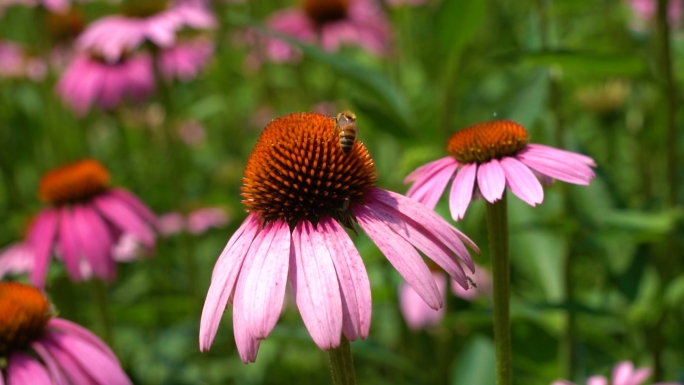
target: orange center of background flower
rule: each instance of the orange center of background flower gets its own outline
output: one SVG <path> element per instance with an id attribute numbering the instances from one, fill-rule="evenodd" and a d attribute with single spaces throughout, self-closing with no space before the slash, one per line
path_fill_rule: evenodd
<path id="1" fill-rule="evenodd" d="M 528 144 L 528 137 L 527 132 L 523 126 L 514 122 L 502 120 L 503 121 L 492 121 L 480 123 L 470 126 L 457 132 L 448 140 L 447 151 L 461 163 L 483 163 L 493 159 L 499 159 L 506 156 L 513 156 L 523 149 Z"/>
<path id="2" fill-rule="evenodd" d="M 315 24 L 320 25 L 333 21 L 343 19 L 346 17 L 350 0 L 304 0 L 303 7 L 306 14 Z"/>
<path id="3" fill-rule="evenodd" d="M 374 164 L 365 146 L 357 140 L 347 155 L 341 150 L 335 119 L 327 115 L 315 113 L 295 113 L 275 119 L 266 126 L 248 159 L 243 178 L 242 195 L 248 212 L 257 213 L 266 221 L 285 219 L 291 227 L 301 220 L 308 220 L 316 225 L 321 216 L 327 215 L 336 219 L 342 224 L 353 229 L 353 214 L 350 209 L 350 205 L 363 202 L 363 197 L 367 189 L 375 184 L 377 175 Z"/>
<path id="4" fill-rule="evenodd" d="M 14 282 L 0 282 L 0 357 L 7 356 L 9 352 L 26 349 L 34 341 L 42 336 L 45 331 L 47 323 L 52 316 L 52 309 L 49 302 L 40 290 L 34 287 Z"/>
<path id="5" fill-rule="evenodd" d="M 39 198 L 46 203 L 56 204 L 72 203 L 85 200 L 107 189 L 110 181 L 110 175 L 103 165 L 94 160 L 86 159 L 57 168 L 50 171 L 44 175 L 40 182 L 39 191 Z"/>
<path id="6" fill-rule="evenodd" d="M 49 13 L 47 17 L 47 23 L 50 34 L 54 41 L 68 42 L 76 38 L 82 31 L 85 25 L 85 19 L 83 14 L 77 7 L 72 7 L 65 13 Z"/>

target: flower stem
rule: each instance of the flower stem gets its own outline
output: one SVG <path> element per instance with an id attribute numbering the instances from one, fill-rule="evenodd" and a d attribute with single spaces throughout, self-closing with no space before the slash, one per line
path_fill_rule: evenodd
<path id="1" fill-rule="evenodd" d="M 103 338 L 106 343 L 113 351 L 115 350 L 114 339 L 111 321 L 109 315 L 107 296 L 107 290 L 105 282 L 99 279 L 92 279 L 93 292 L 95 296 L 95 300 L 100 321 Z"/>
<path id="2" fill-rule="evenodd" d="M 510 385 L 512 380 L 512 365 L 509 308 L 510 288 L 510 279 L 508 229 L 506 193 L 504 193 L 502 199 L 494 203 L 486 203 L 487 223 L 492 269 L 493 282 L 494 318 L 494 333 L 496 353 L 496 385 Z"/>
<path id="3" fill-rule="evenodd" d="M 350 346 L 350 342 L 342 335 L 340 346 L 329 350 L 330 359 L 331 373 L 334 385 L 345 385 L 356 384 L 355 372 L 353 364 L 353 359 Z"/>

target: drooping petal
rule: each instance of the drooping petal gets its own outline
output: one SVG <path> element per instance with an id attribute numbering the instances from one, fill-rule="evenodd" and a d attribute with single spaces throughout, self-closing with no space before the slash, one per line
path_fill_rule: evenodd
<path id="1" fill-rule="evenodd" d="M 478 168 L 477 177 L 479 190 L 483 198 L 489 202 L 492 203 L 500 199 L 505 191 L 506 180 L 505 175 L 497 159 L 491 159 L 490 161 L 480 164 Z"/>
<path id="2" fill-rule="evenodd" d="M 370 325 L 372 308 L 370 282 L 362 259 L 355 246 L 347 234 L 335 220 L 325 217 L 318 223 L 318 229 L 324 239 L 331 256 L 339 282 L 342 297 L 343 317 L 343 332 L 348 340 L 353 341 L 359 337 L 363 339 L 367 337 Z"/>
<path id="3" fill-rule="evenodd" d="M 224 311 L 234 289 L 235 283 L 250 246 L 260 227 L 258 217 L 252 214 L 247 217 L 243 223 L 233 235 L 219 257 L 213 270 L 211 282 L 205 301 L 201 317 L 200 328 L 200 350 L 205 351 L 209 349 L 214 338 Z"/>
<path id="4" fill-rule="evenodd" d="M 76 360 L 74 357 L 55 341 L 51 338 L 42 338 L 39 342 L 59 366 L 67 379 L 69 384 L 78 385 L 99 385 Z"/>
<path id="5" fill-rule="evenodd" d="M 432 168 L 429 173 L 423 174 L 409 189 L 406 195 L 411 198 L 421 203 L 430 209 L 434 209 L 452 176 L 458 167 L 458 163 L 450 157 L 451 162 L 440 162 L 438 167 Z"/>
<path id="6" fill-rule="evenodd" d="M 46 209 L 39 214 L 32 227 L 28 236 L 29 241 L 34 248 L 35 256 L 34 266 L 31 272 L 31 281 L 33 285 L 43 289 L 44 286 L 52 250 L 53 242 L 57 232 L 58 218 L 58 211 L 55 209 Z"/>
<path id="7" fill-rule="evenodd" d="M 73 281 L 79 281 L 83 279 L 81 272 L 80 262 L 81 256 L 81 248 L 77 233 L 78 225 L 74 221 L 73 216 L 69 207 L 65 206 L 60 209 L 59 244 L 63 262 L 68 274 Z"/>
<path id="8" fill-rule="evenodd" d="M 466 285 L 466 275 L 456 258 L 448 248 L 422 226 L 410 217 L 404 215 L 400 212 L 380 202 L 369 200 L 367 206 L 372 214 L 394 232 L 412 245 L 417 248 L 441 267 L 451 276 L 458 281 Z"/>
<path id="9" fill-rule="evenodd" d="M 132 234 L 146 246 L 151 249 L 155 243 L 153 231 L 145 223 L 143 219 L 139 217 L 133 209 L 115 195 L 109 195 L 105 194 L 94 198 L 93 201 L 99 212 L 107 219 L 126 233 Z"/>
<path id="10" fill-rule="evenodd" d="M 245 312 L 245 319 L 253 337 L 264 340 L 272 330 L 280 316 L 283 304 L 287 280 L 290 250 L 290 234 L 289 227 L 286 221 L 280 220 L 267 225 L 263 229 L 255 239 L 251 247 L 255 249 L 254 257 L 249 266 L 244 268 L 240 278 L 245 279 L 244 300 L 250 310 Z"/>
<path id="11" fill-rule="evenodd" d="M 33 246 L 24 241 L 12 244 L 1 250 L 0 251 L 0 279 L 9 274 L 16 275 L 30 273 L 33 268 L 35 255 Z"/>
<path id="12" fill-rule="evenodd" d="M 568 163 L 566 159 L 550 158 L 540 156 L 534 153 L 521 153 L 515 157 L 530 168 L 544 175 L 570 183 L 582 185 L 588 185 L 590 180 L 596 176 L 591 167 L 583 163 Z"/>
<path id="13" fill-rule="evenodd" d="M 104 223 L 92 207 L 88 207 L 82 204 L 73 204 L 73 223 L 76 228 L 78 238 L 85 258 L 89 263 L 94 275 L 101 278 L 113 281 L 115 273 L 115 263 L 111 255 L 111 250 L 113 242 L 109 231 Z"/>
<path id="14" fill-rule="evenodd" d="M 410 285 L 403 281 L 399 289 L 399 300 L 401 313 L 410 329 L 414 330 L 418 330 L 438 324 L 444 316 L 445 311 L 445 307 L 435 310 L 429 307 Z M 444 273 L 433 272 L 432 274 L 438 288 L 443 299 L 445 299 L 446 288 L 447 284 L 447 279 Z"/>
<path id="15" fill-rule="evenodd" d="M 479 249 L 476 244 L 460 231 L 449 224 L 440 216 L 431 210 L 425 210 L 425 207 L 402 195 L 394 192 L 377 188 L 372 188 L 367 191 L 366 198 L 368 204 L 373 201 L 379 202 L 401 213 L 407 217 L 412 219 L 425 228 L 428 233 L 432 234 L 457 255 L 464 264 L 473 272 L 475 266 L 468 250 L 464 247 L 464 243 L 478 254 L 480 253 Z"/>
<path id="16" fill-rule="evenodd" d="M 607 378 L 603 376 L 592 376 L 587 379 L 587 385 L 609 385 Z"/>
<path id="17" fill-rule="evenodd" d="M 449 201 L 450 209 L 453 221 L 457 221 L 462 218 L 463 218 L 471 200 L 476 176 L 477 164 L 465 164 L 457 173 L 452 184 Z"/>
<path id="18" fill-rule="evenodd" d="M 507 183 L 513 193 L 525 202 L 532 206 L 541 203 L 544 195 L 542 186 L 529 168 L 515 158 L 509 157 L 504 157 L 500 162 L 505 174 Z"/>
<path id="19" fill-rule="evenodd" d="M 555 159 L 566 159 L 570 163 L 582 163 L 589 166 L 595 167 L 596 165 L 594 159 L 588 156 L 581 154 L 548 146 L 537 144 L 528 144 L 524 150 L 520 153 L 528 153 L 550 158 Z"/>
<path id="20" fill-rule="evenodd" d="M 305 325 L 315 343 L 323 350 L 328 350 L 339 346 L 342 333 L 343 318 L 341 296 L 338 282 L 331 256 L 321 236 L 309 221 L 304 220 L 296 225 L 292 234 L 293 249 L 290 258 L 290 275 L 293 285 L 295 300 Z"/>
<path id="21" fill-rule="evenodd" d="M 52 382 L 45 368 L 37 361 L 24 353 L 14 352 L 9 357 L 8 363 L 6 368 L 8 385 L 20 384 L 43 385 L 52 385 Z"/>
<path id="22" fill-rule="evenodd" d="M 359 224 L 393 266 L 431 308 L 438 309 L 444 305 L 431 273 L 426 264 L 412 245 L 392 230 L 368 208 L 363 206 L 356 206 L 354 210 Z"/>
<path id="23" fill-rule="evenodd" d="M 406 184 L 423 179 L 424 179 L 427 174 L 431 174 L 435 169 L 441 169 L 447 165 L 451 164 L 456 163 L 455 159 L 449 156 L 425 164 L 419 167 L 406 176 L 403 182 Z"/>
<path id="24" fill-rule="evenodd" d="M 57 362 L 54 358 L 44 346 L 40 340 L 32 342 L 31 347 L 37 354 L 43 363 L 45 363 L 46 367 L 54 385 L 71 385 L 62 372 L 62 370 Z M 0 385 L 2 385 L 1 381 Z"/>
<path id="25" fill-rule="evenodd" d="M 233 328 L 235 341 L 239 355 L 243 363 L 255 362 L 260 344 L 260 340 L 254 337 L 251 333 L 250 327 L 245 318 L 246 310 L 245 308 L 253 305 L 245 302 L 245 279 L 239 279 L 235 286 L 235 291 L 233 303 Z M 249 256 L 246 256 L 243 264 L 246 265 L 249 263 Z"/>
<path id="26" fill-rule="evenodd" d="M 91 332 L 79 325 L 64 319 L 53 317 L 48 322 L 48 327 L 76 337 L 100 349 L 104 354 L 109 356 L 113 360 L 119 360 L 116 356 L 106 344 Z"/>
<path id="27" fill-rule="evenodd" d="M 157 219 L 154 213 L 143 203 L 136 196 L 124 189 L 118 188 L 114 188 L 110 190 L 105 194 L 115 196 L 137 211 L 137 214 L 151 224 L 156 225 Z"/>

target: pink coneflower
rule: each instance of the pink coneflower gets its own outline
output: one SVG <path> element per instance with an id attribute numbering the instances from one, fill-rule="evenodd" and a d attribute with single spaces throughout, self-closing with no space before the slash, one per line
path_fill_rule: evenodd
<path id="1" fill-rule="evenodd" d="M 51 254 L 57 248 L 67 272 L 72 280 L 79 281 L 88 278 L 83 276 L 81 264 L 87 264 L 93 276 L 111 281 L 115 278 L 116 264 L 112 254 L 112 249 L 123 233 L 130 233 L 149 249 L 153 248 L 155 243 L 153 228 L 156 219 L 153 213 L 134 195 L 122 188 L 109 188 L 110 174 L 99 162 L 93 160 L 83 160 L 49 171 L 40 181 L 39 198 L 50 205 L 39 213 L 27 236 L 28 241 L 35 250 L 34 268 L 31 272 L 31 281 L 35 285 L 43 288 Z"/>
<path id="2" fill-rule="evenodd" d="M 207 29 L 216 27 L 216 21 L 214 15 L 205 7 L 195 2 L 177 3 L 167 8 L 164 2 L 159 2 L 162 7 L 148 7 L 149 3 L 135 3 L 131 8 L 126 10 L 126 15 L 117 15 L 107 16 L 88 25 L 83 33 L 77 40 L 77 46 L 80 50 L 93 52 L 102 56 L 107 62 L 116 62 L 127 53 L 136 50 L 143 42 L 148 41 L 161 48 L 168 48 L 174 45 L 176 41 L 176 33 L 184 28 L 201 29 Z"/>
<path id="3" fill-rule="evenodd" d="M 657 8 L 657 0 L 629 0 L 629 4 L 635 18 L 632 25 L 637 30 L 643 30 L 647 28 L 647 25 L 653 23 L 656 16 Z M 672 28 L 676 28 L 680 27 L 683 8 L 682 0 L 670 0 L 667 9 L 667 16 L 669 24 Z"/>
<path id="4" fill-rule="evenodd" d="M 213 54 L 214 50 L 212 40 L 201 37 L 190 40 L 179 41 L 174 45 L 161 51 L 158 60 L 159 69 L 162 75 L 168 80 L 176 78 L 182 81 L 188 81 L 196 78 L 201 70 L 206 67 Z"/>
<path id="5" fill-rule="evenodd" d="M 430 307 L 438 310 L 444 303 L 429 269 L 418 252 L 420 250 L 464 286 L 468 285 L 461 262 L 472 272 L 474 265 L 464 242 L 477 251 L 476 246 L 464 235 L 429 209 L 404 196 L 374 187 L 377 178 L 374 163 L 364 145 L 356 140 L 348 153 L 342 152 L 336 132 L 336 120 L 330 116 L 314 113 L 294 113 L 276 119 L 266 126 L 248 159 L 243 179 L 242 196 L 249 215 L 229 241 L 216 263 L 202 314 L 200 329 L 200 350 L 209 350 L 227 304 L 232 301 L 234 334 L 241 359 L 245 362 L 255 361 L 260 341 L 269 335 L 280 315 L 288 279 L 292 284 L 295 301 L 305 324 L 315 343 L 323 350 L 339 347 L 342 334 L 350 341 L 367 336 L 371 317 L 370 283 L 362 260 L 344 227 L 355 231 L 356 223 L 366 232 L 396 269 Z"/>
<path id="6" fill-rule="evenodd" d="M 138 102 L 149 96 L 155 88 L 155 81 L 152 60 L 148 53 L 140 53 L 127 57 L 122 57 L 118 63 L 108 63 L 94 56 L 81 53 L 76 56 L 65 70 L 56 87 L 56 91 L 69 106 L 79 115 L 85 115 L 94 103 L 104 110 L 114 109 L 126 99 L 130 99 Z"/>
<path id="7" fill-rule="evenodd" d="M 634 365 L 629 361 L 620 361 L 613 369 L 610 382 L 606 377 L 599 375 L 589 377 L 586 382 L 587 385 L 641 385 L 651 374 L 651 369 L 646 367 L 635 369 Z M 568 380 L 557 380 L 552 383 L 552 385 L 576 385 Z M 678 382 L 668 382 L 666 383 L 657 383 L 652 385 L 683 385 Z"/>
<path id="8" fill-rule="evenodd" d="M 0 384 L 15 385 L 38 384 L 54 385 L 63 384 L 123 385 L 131 384 L 113 352 L 96 336 L 80 326 L 69 321 L 54 317 L 54 309 L 41 291 L 31 286 L 13 282 L 0 282 L 0 360 L 6 363 L 0 367 Z"/>
<path id="9" fill-rule="evenodd" d="M 411 286 L 404 282 L 400 285 L 398 294 L 401 313 L 410 329 L 415 330 L 424 329 L 439 324 L 445 314 L 446 306 L 437 310 L 430 308 Z M 463 287 L 456 281 L 451 278 L 451 288 L 453 293 L 459 297 L 467 301 L 471 301 L 482 295 L 489 294 L 491 290 L 492 279 L 490 275 L 487 271 L 476 265 L 475 268 L 475 274 L 471 277 L 467 287 Z M 448 278 L 446 274 L 438 268 L 434 267 L 432 273 L 444 301 L 445 300 L 448 282 Z"/>
<path id="10" fill-rule="evenodd" d="M 158 222 L 158 228 L 161 235 L 168 236 L 177 234 L 183 231 L 187 231 L 192 234 L 197 235 L 202 234 L 212 228 L 217 228 L 222 227 L 228 223 L 229 217 L 227 213 L 223 208 L 217 207 L 204 207 L 190 212 L 185 216 L 179 212 L 171 212 L 160 216 Z"/>
<path id="11" fill-rule="evenodd" d="M 592 158 L 583 155 L 537 144 L 528 144 L 528 135 L 523 126 L 510 121 L 491 121 L 473 125 L 454 134 L 449 140 L 447 147 L 450 156 L 431 162 L 420 167 L 406 177 L 405 183 L 414 182 L 406 195 L 433 209 L 449 182 L 453 179 L 449 200 L 452 219 L 457 220 L 463 217 L 474 194 L 492 203 L 500 199 L 507 185 L 514 194 L 527 203 L 533 206 L 543 201 L 543 188 L 538 178 L 547 184 L 556 179 L 575 184 L 588 185 L 590 179 L 595 176 L 591 168 L 596 166 Z"/>
<path id="12" fill-rule="evenodd" d="M 373 54 L 379 55 L 388 53 L 390 44 L 391 26 L 381 8 L 372 0 L 303 0 L 301 6 L 278 11 L 269 17 L 266 23 L 272 30 L 308 43 L 317 42 L 324 50 L 332 52 L 337 51 L 343 45 L 356 45 Z M 286 42 L 275 38 L 267 38 L 262 42 L 265 56 L 275 62 L 290 62 L 298 60 L 300 55 L 298 50 Z M 253 59 L 254 64 L 259 62 Z"/>

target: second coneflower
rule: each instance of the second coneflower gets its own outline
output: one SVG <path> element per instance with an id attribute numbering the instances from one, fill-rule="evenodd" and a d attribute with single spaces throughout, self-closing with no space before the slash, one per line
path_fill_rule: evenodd
<path id="1" fill-rule="evenodd" d="M 33 284 L 40 287 L 44 286 L 51 253 L 56 250 L 71 279 L 77 282 L 88 277 L 83 274 L 85 263 L 93 276 L 111 281 L 115 278 L 116 267 L 112 248 L 123 233 L 132 235 L 148 248 L 154 247 L 155 241 L 154 229 L 156 222 L 156 217 L 139 199 L 125 189 L 109 187 L 110 175 L 103 165 L 94 160 L 87 159 L 62 166 L 45 174 L 40 183 L 39 198 L 49 205 L 38 214 L 27 236 L 28 240 L 35 253 L 35 259 L 31 277 Z"/>
<path id="2" fill-rule="evenodd" d="M 288 279 L 292 283 L 296 305 L 313 340 L 323 351 L 340 346 L 342 334 L 351 341 L 367 337 L 371 316 L 370 283 L 361 257 L 344 228 L 355 230 L 356 223 L 366 232 L 396 269 L 430 307 L 437 309 L 442 306 L 442 297 L 427 265 L 419 254 L 418 249 L 447 272 L 463 287 L 468 287 L 462 263 L 472 272 L 474 264 L 464 242 L 476 251 L 476 246 L 464 235 L 429 209 L 401 195 L 375 187 L 376 171 L 373 161 L 364 145 L 357 140 L 346 155 L 341 149 L 334 118 L 319 113 L 295 113 L 273 120 L 263 131 L 248 160 L 243 179 L 243 200 L 249 215 L 230 240 L 216 263 L 202 314 L 200 329 L 200 348 L 205 351 L 211 346 L 227 304 L 232 301 L 234 333 L 239 354 L 244 362 L 255 361 L 260 341 L 268 336 L 280 316 Z"/>

